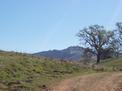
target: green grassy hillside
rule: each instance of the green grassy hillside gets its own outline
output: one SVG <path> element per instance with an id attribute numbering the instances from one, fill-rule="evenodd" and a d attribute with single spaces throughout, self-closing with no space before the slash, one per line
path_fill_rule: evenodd
<path id="1" fill-rule="evenodd" d="M 110 67 L 115 65 L 118 66 L 122 66 L 122 58 L 113 58 L 115 59 L 110 59 L 106 60 L 103 64 L 106 66 Z"/>
<path id="2" fill-rule="evenodd" d="M 103 65 L 105 68 L 106 69 L 109 71 L 122 71 L 122 58 L 121 57 L 119 58 L 108 59 L 106 60 L 102 63 L 99 65 Z"/>
<path id="3" fill-rule="evenodd" d="M 0 91 L 39 91 L 41 90 L 43 85 L 47 85 L 52 83 L 65 77 L 66 76 L 80 72 L 84 72 L 86 70 L 77 65 L 72 63 L 62 62 L 64 63 L 59 62 L 59 61 L 57 62 L 53 60 L 41 57 L 42 58 L 31 56 L 33 55 L 21 54 L 23 53 L 7 52 L 1 51 L 0 54 Z M 17 89 L 19 90 L 16 90 Z"/>
<path id="4" fill-rule="evenodd" d="M 0 91 L 40 91 L 42 90 L 44 85 L 46 85 L 47 86 L 51 84 L 67 77 L 75 75 L 79 73 L 82 74 L 92 72 L 97 72 L 92 70 L 91 69 L 87 69 L 84 67 L 79 66 L 79 64 L 78 63 L 64 62 L 54 60 L 42 57 L 37 57 L 27 54 L 18 53 L 12 52 L 8 52 L 0 51 Z M 100 64 L 101 65 L 103 65 L 108 72 L 108 70 L 113 71 L 113 66 L 120 67 L 121 69 L 122 65 L 122 58 L 118 58 L 120 59 L 111 59 L 107 60 Z"/>

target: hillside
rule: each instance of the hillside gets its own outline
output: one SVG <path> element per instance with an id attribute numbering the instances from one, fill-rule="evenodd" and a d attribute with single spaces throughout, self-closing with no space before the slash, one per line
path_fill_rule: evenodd
<path id="1" fill-rule="evenodd" d="M 18 53 L 14 52 L 10 52 L 0 51 L 0 91 L 41 91 L 46 88 L 44 86 L 49 87 L 50 85 L 54 85 L 56 82 L 61 80 L 65 78 L 68 78 L 74 75 L 75 76 L 77 76 L 77 74 L 82 75 L 90 73 L 96 73 L 97 71 L 80 65 L 76 63 L 70 62 L 64 62 L 51 59 L 50 59 L 43 57 L 39 57 L 28 54 Z M 117 72 L 121 70 L 122 64 L 121 58 L 118 59 L 111 59 L 107 60 L 100 64 L 101 67 L 101 65 L 105 67 L 105 71 L 108 72 L 113 72 L 113 66 L 119 67 L 119 70 L 116 70 Z M 100 72 L 102 72 L 101 70 Z"/>
<path id="2" fill-rule="evenodd" d="M 84 48 L 77 46 L 72 46 L 65 49 L 61 50 L 56 50 L 46 51 L 33 54 L 37 56 L 42 56 L 50 58 L 61 59 L 66 60 L 70 60 L 75 61 L 73 60 L 77 61 L 81 60 L 81 59 L 83 55 Z"/>
<path id="3" fill-rule="evenodd" d="M 31 55 L 27 54 L 18 53 L 12 52 L 8 52 L 0 51 L 0 91 L 35 91 L 40 91 L 43 87 L 43 85 L 47 85 L 51 83 L 52 82 L 54 82 L 70 75 L 73 74 L 80 72 L 84 72 L 86 70 L 84 69 L 81 70 L 81 67 L 75 64 L 66 62 L 62 63 L 58 61 L 52 60 L 42 57 L 35 57 Z"/>
<path id="4" fill-rule="evenodd" d="M 103 65 L 105 69 L 107 69 L 109 71 L 114 71 L 112 70 L 119 71 L 117 70 L 122 71 L 122 57 L 119 58 L 116 58 L 104 60 L 104 62 L 103 62 L 99 65 Z"/>
<path id="5" fill-rule="evenodd" d="M 64 80 L 59 83 L 58 83 L 53 86 L 52 85 L 52 90 L 50 91 L 122 91 L 122 71 L 121 73 L 122 69 L 122 58 L 117 58 L 115 59 L 111 59 L 103 60 L 105 61 L 97 66 L 99 67 L 98 70 L 101 67 L 105 68 L 104 69 L 104 71 L 97 70 L 97 72 L 93 72 L 92 74 L 87 74 L 74 77 Z M 113 69 L 114 68 L 116 69 Z"/>

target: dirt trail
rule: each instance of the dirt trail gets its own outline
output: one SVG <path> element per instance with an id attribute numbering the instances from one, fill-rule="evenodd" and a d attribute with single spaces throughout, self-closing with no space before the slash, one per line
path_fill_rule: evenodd
<path id="1" fill-rule="evenodd" d="M 53 88 L 51 91 L 122 91 L 122 72 L 119 72 L 115 73 L 97 73 L 89 75 L 78 77 L 68 79 L 63 81 L 59 83 L 54 87 Z"/>

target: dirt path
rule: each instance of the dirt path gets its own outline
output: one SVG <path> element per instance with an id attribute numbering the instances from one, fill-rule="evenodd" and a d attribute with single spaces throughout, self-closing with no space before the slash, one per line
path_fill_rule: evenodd
<path id="1" fill-rule="evenodd" d="M 72 78 L 65 80 L 59 83 L 54 87 L 53 88 L 51 91 L 122 91 L 122 72 L 117 72 L 119 73 L 98 73 L 84 76 Z"/>

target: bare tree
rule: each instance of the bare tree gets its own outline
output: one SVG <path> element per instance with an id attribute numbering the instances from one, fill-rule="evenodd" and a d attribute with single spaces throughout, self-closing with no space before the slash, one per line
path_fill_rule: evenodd
<path id="1" fill-rule="evenodd" d="M 118 22 L 117 24 L 116 22 L 117 29 L 115 30 L 116 32 L 116 36 L 121 46 L 122 44 L 122 22 Z"/>
<path id="2" fill-rule="evenodd" d="M 116 57 L 118 57 L 120 53 L 122 50 L 122 22 L 117 22 L 116 25 L 116 29 L 114 31 L 114 36 L 112 41 L 111 42 L 111 47 L 114 51 Z"/>
<path id="3" fill-rule="evenodd" d="M 118 22 L 116 23 L 117 29 L 122 35 L 122 22 Z"/>
<path id="4" fill-rule="evenodd" d="M 92 49 L 88 48 L 85 48 L 83 53 L 83 57 L 84 59 L 83 60 L 84 64 L 88 64 L 91 60 L 92 56 Z"/>
<path id="5" fill-rule="evenodd" d="M 96 25 L 92 25 L 94 26 L 90 26 L 79 31 L 78 36 L 79 37 L 81 42 L 85 43 L 85 46 L 88 47 L 93 50 L 92 53 L 94 53 L 97 57 L 97 63 L 100 63 L 101 55 L 103 49 L 109 47 L 110 41 L 112 41 L 112 36 L 115 34 L 111 31 L 107 31 L 103 26 Z"/>

